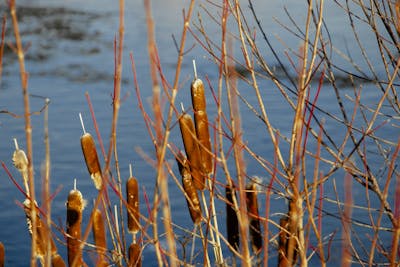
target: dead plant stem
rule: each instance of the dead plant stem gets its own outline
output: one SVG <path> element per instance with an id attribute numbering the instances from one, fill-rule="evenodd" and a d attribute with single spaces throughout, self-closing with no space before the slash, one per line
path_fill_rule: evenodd
<path id="1" fill-rule="evenodd" d="M 31 257 L 31 267 L 36 266 L 36 249 L 37 227 L 35 197 L 35 188 L 33 166 L 33 158 L 32 135 L 32 131 L 30 113 L 30 107 L 28 89 L 28 74 L 25 69 L 24 52 L 20 35 L 16 10 L 15 0 L 10 0 L 9 4 L 10 6 L 10 10 L 14 32 L 17 49 L 17 53 L 20 70 L 20 75 L 24 106 L 25 130 L 27 151 L 28 167 L 28 173 L 30 197 L 30 212 L 32 227 Z"/>

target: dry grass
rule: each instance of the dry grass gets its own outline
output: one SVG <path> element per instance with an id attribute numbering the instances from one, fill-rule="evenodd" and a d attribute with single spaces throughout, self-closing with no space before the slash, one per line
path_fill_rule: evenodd
<path id="1" fill-rule="evenodd" d="M 400 175 L 398 170 L 400 138 L 385 136 L 382 132 L 399 128 L 400 106 L 398 95 L 400 61 L 399 1 L 336 1 L 336 5 L 348 16 L 356 45 L 365 63 L 362 70 L 349 54 L 339 53 L 352 68 L 345 71 L 331 56 L 335 46 L 330 36 L 329 25 L 325 24 L 324 0 L 304 1 L 306 19 L 301 25 L 287 12 L 291 26 L 280 24 L 283 29 L 300 40 L 300 45 L 285 44 L 288 48 L 283 55 L 276 51 L 251 0 L 247 1 L 251 14 L 244 15 L 246 6 L 237 0 L 197 4 L 192 0 L 184 7 L 181 39 L 177 43 L 178 53 L 174 78 L 165 77 L 158 53 L 150 0 L 145 0 L 145 4 L 152 89 L 151 113 L 143 106 L 133 53 L 130 59 L 139 108 L 155 151 L 153 159 L 148 151 L 141 153 L 155 169 L 154 192 L 152 200 L 140 186 L 140 173 L 125 180 L 121 178 L 117 147 L 124 37 L 124 1 L 120 0 L 119 28 L 114 44 L 115 65 L 114 74 L 113 109 L 108 146 L 103 145 L 90 100 L 87 96 L 105 165 L 101 168 L 94 138 L 84 130 L 81 142 L 84 158 L 97 193 L 88 224 L 81 227 L 85 198 L 76 188 L 70 192 L 67 202 L 66 228 L 51 220 L 48 129 L 45 140 L 47 152 L 42 206 L 37 206 L 32 159 L 32 133 L 27 76 L 15 1 L 8 1 L 15 38 L 15 51 L 19 60 L 21 84 L 23 98 L 26 140 L 26 155 L 15 140 L 14 164 L 23 178 L 24 187 L 15 182 L 26 198 L 24 207 L 32 240 L 31 266 L 36 266 L 38 258 L 42 266 L 65 266 L 59 254 L 59 249 L 68 249 L 69 266 L 137 266 L 146 265 L 145 253 L 154 258 L 159 266 L 189 266 L 201 264 L 208 266 L 266 266 L 270 264 L 279 266 L 340 265 L 399 266 L 400 214 Z M 177 100 L 179 94 L 190 94 L 181 78 L 183 60 L 191 55 L 186 49 L 188 38 L 192 38 L 216 68 L 215 79 L 198 79 L 196 67 L 191 89 L 192 107 L 181 113 Z M 187 227 L 173 217 L 169 187 L 174 182 L 180 194 L 172 197 L 185 199 L 193 225 Z M 267 104 L 270 92 L 280 95 L 290 118 L 288 130 L 280 129 Z M 260 154 L 255 141 L 246 139 L 247 116 L 253 116 L 257 123 L 254 127 L 263 139 L 267 138 L 273 154 Z M 379 57 L 372 59 L 357 29 L 357 22 L 367 26 L 376 42 Z M 322 88 L 328 88 L 334 92 L 337 109 L 334 113 L 318 102 Z M 364 84 L 377 92 L 377 103 L 363 102 Z M 205 20 L 219 29 L 221 39 L 211 39 Z M 266 45 L 279 66 L 279 72 L 261 52 Z M 257 166 L 265 180 L 252 177 L 248 165 Z M 340 226 L 340 234 L 326 229 L 325 222 Z M 5 35 L 3 26 L 0 48 L 0 67 L 2 62 Z M 52 241 L 55 233 L 65 235 L 66 243 Z M 349 90 L 343 93 L 339 81 L 346 79 Z M 0 266 L 4 265 L 4 248 L 0 246 Z M 172 135 L 180 135 L 183 143 L 174 143 Z M 176 159 L 178 168 L 167 159 L 170 154 Z M 3 162 L 3 167 L 12 181 L 16 181 Z M 355 191 L 362 192 L 362 200 L 354 198 Z M 88 242 L 91 230 L 94 236 L 94 245 Z M 337 262 L 335 251 L 340 250 L 341 262 Z M 47 122 L 47 101 L 43 115 Z M 90 256 L 94 250 L 96 257 L 89 262 Z M 327 187 L 333 187 L 333 192 L 325 192 Z M 275 204 L 284 208 L 276 212 Z M 235 46 L 240 48 L 239 53 L 234 53 Z M 183 145 L 186 156 L 179 150 Z M 383 71 L 376 71 L 378 63 Z M 358 218 L 353 214 L 362 214 L 363 218 Z M 213 105 L 214 115 L 208 110 Z M 206 90 L 212 97 L 206 99 Z"/>

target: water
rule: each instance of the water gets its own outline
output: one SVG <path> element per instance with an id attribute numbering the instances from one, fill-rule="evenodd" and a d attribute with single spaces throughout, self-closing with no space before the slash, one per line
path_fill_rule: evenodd
<path id="1" fill-rule="evenodd" d="M 37 1 L 33 4 L 20 3 L 20 25 L 24 46 L 28 45 L 26 67 L 29 74 L 29 88 L 32 111 L 39 111 L 44 105 L 44 96 L 51 100 L 49 108 L 49 127 L 51 151 L 51 187 L 53 192 L 57 192 L 52 203 L 52 219 L 60 226 L 65 226 L 65 203 L 68 192 L 72 189 L 73 179 L 77 179 L 78 188 L 89 202 L 97 195 L 88 175 L 81 151 L 79 139 L 82 134 L 78 113 L 82 112 L 87 132 L 95 133 L 85 93 L 90 96 L 103 141 L 107 147 L 111 124 L 114 59 L 113 42 L 118 30 L 118 5 L 111 1 L 58 1 Z M 142 187 L 142 200 L 144 190 L 150 197 L 153 193 L 155 174 L 153 169 L 137 150 L 142 150 L 149 158 L 154 158 L 154 149 L 139 110 L 134 88 L 129 53 L 133 53 L 141 92 L 146 111 L 150 112 L 151 81 L 149 73 L 144 9 L 142 1 L 127 1 L 125 9 L 125 32 L 122 87 L 122 101 L 117 135 L 119 163 L 123 179 L 129 176 L 128 165 L 133 164 L 134 173 Z M 23 196 L 11 182 L 4 171 L 0 175 L 3 181 L 0 185 L 1 206 L 4 211 L 0 216 L 0 239 L 6 246 L 7 266 L 27 266 L 29 261 L 30 241 L 23 212 L 18 203 L 23 201 Z M 303 1 L 288 0 L 284 1 L 255 1 L 254 5 L 271 41 L 290 73 L 295 74 L 283 52 L 291 50 L 297 51 L 301 41 L 282 29 L 276 20 L 290 26 L 290 22 L 282 7 L 286 7 L 297 23 L 303 26 L 306 18 L 306 9 Z M 177 53 L 171 36 L 181 38 L 182 8 L 186 6 L 186 0 L 168 1 L 153 1 L 153 13 L 156 25 L 156 37 L 164 74 L 169 83 L 173 82 Z M 217 87 L 217 69 L 207 54 L 189 34 L 186 47 L 193 47 L 184 58 L 179 93 L 176 101 L 189 105 L 189 83 L 193 77 L 191 63 L 196 58 L 198 74 L 202 77 L 209 77 L 213 87 Z M 365 61 L 360 57 L 346 15 L 332 0 L 325 5 L 326 19 L 336 49 L 349 49 L 358 65 L 365 66 Z M 0 92 L 0 109 L 20 115 L 24 114 L 16 57 L 9 52 L 5 55 L 3 75 Z M 0 158 L 20 183 L 19 175 L 12 165 L 11 157 L 14 150 L 13 138 L 17 138 L 21 148 L 25 148 L 24 121 L 6 114 L 0 114 Z M 273 147 L 265 127 L 260 121 L 245 105 L 241 105 L 244 138 L 254 152 L 273 163 Z M 288 111 L 287 104 L 270 80 L 259 82 L 271 123 L 285 135 L 289 137 L 293 113 Z M 43 138 L 43 113 L 32 116 L 34 161 L 36 182 L 40 180 L 42 163 L 45 156 Z M 171 180 L 169 186 L 171 198 L 172 215 L 176 224 L 191 229 L 191 224 L 184 201 L 175 183 Z M 324 84 L 318 101 L 319 105 L 332 114 L 339 115 L 334 93 L 328 84 Z M 248 176 L 260 176 L 265 185 L 269 182 L 270 173 L 245 153 Z M 330 119 L 326 114 L 316 112 L 326 119 L 326 128 L 334 140 L 342 140 L 346 128 Z M 379 100 L 380 95 L 372 84 L 367 83 L 363 87 L 362 103 L 372 105 Z M 358 25 L 359 34 L 363 40 L 371 40 L 364 43 L 373 60 L 377 59 L 375 42 L 363 25 Z M 280 215 L 286 212 L 286 202 L 275 195 L 271 201 L 271 219 L 277 221 Z M 201 12 L 209 33 L 218 42 L 220 38 L 219 28 L 209 20 L 201 8 L 197 7 L 194 14 Z M 384 127 L 376 133 L 386 139 L 396 143 L 399 133 L 396 127 Z M 264 41 L 259 37 L 258 43 L 268 63 L 278 67 L 277 63 Z M 330 220 L 328 215 L 324 235 L 341 230 L 340 220 Z M 251 104 L 256 104 L 254 93 L 244 82 L 239 82 L 241 92 Z M 143 259 L 148 267 L 155 264 L 153 248 L 149 245 L 144 252 Z M 209 116 L 213 121 L 216 117 L 216 108 L 213 104 L 211 93 L 207 89 Z M 173 127 L 171 137 L 171 142 L 182 148 L 178 127 Z M 222 231 L 224 234 L 224 204 L 216 201 Z M 335 198 L 332 179 L 325 184 L 325 197 Z M 353 191 L 356 204 L 364 204 L 363 189 Z M 338 172 L 334 179 L 338 185 L 341 197 L 343 173 Z M 350 68 L 334 51 L 332 57 L 340 66 Z M 327 203 L 324 208 L 337 215 L 337 206 Z M 168 153 L 167 158 L 177 174 L 173 155 Z M 354 96 L 346 82 L 343 88 L 346 95 Z M 340 250 L 339 233 L 332 250 Z M 360 212 L 359 220 L 369 222 L 365 212 Z M 60 254 L 65 258 L 65 246 L 59 245 Z M 224 176 L 220 169 L 217 174 L 220 181 L 224 183 Z M 388 233 L 383 241 L 387 247 L 391 239 Z M 248 15 L 247 2 L 243 1 L 244 12 Z M 346 100 L 345 107 L 351 112 L 351 103 Z M 84 214 L 87 219 L 91 207 L 90 203 Z M 234 54 L 240 57 L 240 49 L 237 45 Z M 147 209 L 143 203 L 141 212 L 147 215 Z M 383 163 L 376 162 L 376 173 Z M 289 148 L 282 140 L 283 152 Z M 377 65 L 377 73 L 383 73 L 381 66 Z M 321 169 L 328 170 L 328 165 L 322 163 Z M 316 83 L 312 83 L 312 93 L 316 90 Z M 63 237 L 58 233 L 59 242 L 64 242 Z M 315 142 L 310 141 L 310 146 L 315 148 Z M 332 265 L 338 259 L 330 259 Z M 261 204 L 266 199 L 260 196 Z M 11 38 L 10 29 L 6 37 Z M 390 191 L 390 202 L 394 193 Z M 0 10 L 6 10 L 3 3 Z M 289 80 L 284 83 L 291 86 Z M 264 211 L 264 204 L 259 208 Z M 276 185 L 278 191 L 283 189 Z M 178 230 L 178 234 L 186 235 Z"/>

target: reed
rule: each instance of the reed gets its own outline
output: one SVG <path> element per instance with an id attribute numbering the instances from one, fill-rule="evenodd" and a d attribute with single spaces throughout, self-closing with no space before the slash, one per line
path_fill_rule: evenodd
<path id="1" fill-rule="evenodd" d="M 85 233 L 81 233 L 85 204 L 82 193 L 75 188 L 69 193 L 67 202 L 66 229 L 51 219 L 51 201 L 58 201 L 57 191 L 51 195 L 49 144 L 47 128 L 47 103 L 44 117 L 46 152 L 41 203 L 35 201 L 31 118 L 43 112 L 30 112 L 27 74 L 23 54 L 30 51 L 22 46 L 16 15 L 15 1 L 8 1 L 16 41 L 15 45 L 7 40 L 5 16 L 3 20 L 0 48 L 0 77 L 5 43 L 18 55 L 24 110 L 22 116 L 2 109 L 0 113 L 25 118 L 26 155 L 15 138 L 12 161 L 22 181 L 20 186 L 1 162 L 3 167 L 26 199 L 22 204 L 31 238 L 31 266 L 66 266 L 56 247 L 64 244 L 57 235 L 65 235 L 69 266 L 137 266 L 146 265 L 154 252 L 158 266 L 237 266 L 271 265 L 288 266 L 319 264 L 323 266 L 356 264 L 375 266 L 399 266 L 399 178 L 397 166 L 400 140 L 385 133 L 397 133 L 400 107 L 398 94 L 400 66 L 399 25 L 400 1 L 358 1 L 356 6 L 349 1 L 329 3 L 329 7 L 337 5 L 350 21 L 349 25 L 363 62 L 336 50 L 335 38 L 331 38 L 331 25 L 325 21 L 326 0 L 306 1 L 304 5 L 305 24 L 299 24 L 289 9 L 285 10 L 291 25 L 279 24 L 301 42 L 298 49 L 279 35 L 280 41 L 286 49 L 282 52 L 274 47 L 251 0 L 245 6 L 238 0 L 202 3 L 197 11 L 194 0 L 183 11 L 182 29 L 173 81 L 168 80 L 157 46 L 150 0 L 144 0 L 145 7 L 152 88 L 151 115 L 141 98 L 138 78 L 131 53 L 136 95 L 155 153 L 136 149 L 155 170 L 154 194 L 147 194 L 148 184 L 143 185 L 144 206 L 148 214 L 139 211 L 139 181 L 130 173 L 124 193 L 119 162 L 129 159 L 119 158 L 117 130 L 120 107 L 124 103 L 121 99 L 124 22 L 124 1 L 120 0 L 118 37 L 114 41 L 115 61 L 111 129 L 107 154 L 101 141 L 99 129 L 94 121 L 105 163 L 102 170 L 94 138 L 86 131 L 80 114 L 83 133 L 80 140 L 86 167 L 95 186 L 97 195 Z M 193 81 L 181 79 L 185 58 L 201 48 L 217 71 L 203 80 L 198 78 L 195 64 Z M 182 190 L 193 225 L 186 226 L 173 215 L 185 204 L 172 198 L 177 196 L 167 193 L 174 184 Z M 175 102 L 190 84 L 192 108 L 180 113 Z M 357 23 L 362 23 L 370 38 L 375 38 L 378 54 L 374 56 L 365 44 Z M 319 102 L 319 93 L 331 92 L 338 105 L 334 111 Z M 176 153 L 175 131 L 180 131 L 185 153 Z M 327 227 L 321 227 L 324 223 L 344 227 L 341 237 Z M 277 104 L 283 110 L 285 121 L 271 117 Z M 343 177 L 344 195 L 336 191 L 336 177 Z M 332 49 L 348 63 L 345 69 L 332 55 Z M 186 48 L 188 32 L 194 40 L 196 49 Z M 280 205 L 289 199 L 288 211 L 276 210 L 275 204 Z M 336 195 L 334 199 L 322 188 L 330 188 L 333 182 Z M 88 264 L 85 253 L 92 256 L 90 246 L 98 257 Z M 4 266 L 4 247 L 0 242 L 0 266 Z M 334 251 L 342 251 L 342 262 L 331 255 Z M 256 182 L 251 178 L 254 172 L 266 178 Z M 233 254 L 233 262 L 222 254 L 229 249 Z M 92 230 L 94 243 L 89 245 L 87 238 Z M 170 151 L 178 164 L 179 174 L 174 167 Z M 210 90 L 212 97 L 206 101 L 205 88 Z M 372 88 L 377 101 L 370 102 Z M 259 194 L 266 199 L 264 203 L 258 202 Z M 233 53 L 232 47 L 240 46 L 238 53 Z M 114 246 L 107 249 L 107 237 Z M 362 214 L 363 219 L 355 218 L 353 214 Z M 216 28 L 220 33 L 217 38 L 213 34 Z M 192 18 L 193 11 L 197 12 L 197 20 Z M 210 139 L 210 127 L 214 127 L 213 135 Z M 187 252 L 191 240 L 190 260 Z M 195 243 L 201 243 L 201 247 L 195 249 Z M 225 214 L 226 222 L 219 221 Z M 182 249 L 176 250 L 177 241 Z"/>

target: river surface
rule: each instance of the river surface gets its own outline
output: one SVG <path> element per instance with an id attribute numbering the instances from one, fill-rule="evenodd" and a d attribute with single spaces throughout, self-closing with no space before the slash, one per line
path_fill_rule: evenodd
<path id="1" fill-rule="evenodd" d="M 103 141 L 107 149 L 111 125 L 114 61 L 113 44 L 118 32 L 118 1 L 95 0 L 82 1 L 39 0 L 35 1 L 17 1 L 22 40 L 26 48 L 26 68 L 29 73 L 29 90 L 32 111 L 40 111 L 44 105 L 44 98 L 49 98 L 49 129 L 51 160 L 51 189 L 55 194 L 52 203 L 52 219 L 60 227 L 65 227 L 65 202 L 76 178 L 77 186 L 89 203 L 84 215 L 86 224 L 96 192 L 90 179 L 84 162 L 79 141 L 82 131 L 78 115 L 82 113 L 86 130 L 96 136 L 85 93 L 89 94 Z M 129 175 L 129 164 L 133 164 L 133 172 L 140 182 L 143 215 L 148 213 L 144 201 L 144 191 L 152 201 L 155 177 L 154 170 L 138 151 L 142 151 L 149 157 L 154 158 L 154 148 L 141 115 L 136 97 L 129 55 L 134 57 L 139 84 L 146 111 L 150 112 L 151 83 L 147 47 L 147 34 L 143 1 L 126 1 L 122 88 L 121 93 L 122 100 L 118 128 L 118 157 L 121 175 L 125 180 Z M 0 239 L 6 247 L 6 266 L 28 266 L 30 251 L 30 239 L 21 205 L 24 197 L 2 169 L 0 173 L 0 206 L 3 211 L 0 215 Z M 306 19 L 306 1 L 293 0 L 279 1 L 255 0 L 254 4 L 260 20 L 272 44 L 289 70 L 291 62 L 286 58 L 284 51 L 299 50 L 300 40 L 284 30 L 277 20 L 291 28 L 295 28 L 284 11 L 285 7 L 302 29 Z M 173 84 L 177 54 L 172 35 L 179 41 L 182 27 L 182 8 L 187 8 L 187 0 L 154 0 L 152 4 L 160 62 L 167 81 Z M 186 47 L 191 48 L 183 60 L 180 88 L 177 101 L 190 106 L 189 85 L 193 78 L 192 59 L 196 59 L 198 75 L 203 79 L 208 78 L 213 87 L 217 88 L 218 70 L 210 57 L 189 34 Z M 3 61 L 3 71 L 0 90 L 0 109 L 20 116 L 24 113 L 17 58 L 8 48 Z M 335 49 L 351 52 L 354 61 L 362 67 L 366 64 L 361 58 L 345 13 L 332 1 L 325 1 L 326 20 Z M 12 165 L 13 138 L 17 138 L 21 148 L 25 148 L 24 120 L 4 113 L 0 115 L 0 159 L 8 168 L 17 181 L 21 183 L 19 174 Z M 274 150 L 267 132 L 256 116 L 241 104 L 243 137 L 255 153 L 272 162 Z M 286 136 L 290 135 L 293 112 L 288 112 L 287 104 L 278 91 L 270 80 L 260 82 L 269 116 L 272 124 Z M 35 177 L 40 197 L 41 165 L 45 157 L 43 112 L 32 116 Z M 170 178 L 169 191 L 174 224 L 191 229 L 191 222 L 187 212 L 185 200 L 174 181 Z M 333 255 L 341 250 L 340 242 L 341 228 L 340 220 L 327 216 L 324 225 L 324 235 L 336 234 L 331 251 Z M 331 114 L 340 114 L 334 93 L 328 85 L 323 85 L 318 104 Z M 373 62 L 377 59 L 376 43 L 370 32 L 360 24 L 358 31 Z M 208 18 L 204 10 L 197 5 L 194 12 L 196 23 L 198 11 L 202 15 L 210 37 L 218 43 L 221 37 L 219 27 Z M 270 176 L 259 164 L 247 156 L 247 175 L 260 177 L 263 184 L 268 184 Z M 287 203 L 277 195 L 272 195 L 270 219 L 278 221 L 281 214 L 286 212 Z M 363 86 L 362 101 L 364 105 L 374 105 L 379 99 L 380 95 L 372 84 L 367 83 Z M 339 196 L 343 190 L 343 173 L 339 173 L 325 184 L 324 195 L 334 199 L 333 180 L 337 179 Z M 327 118 L 326 129 L 336 141 L 343 137 L 345 128 Z M 279 66 L 258 31 L 257 41 L 270 66 Z M 382 137 L 395 143 L 399 135 L 398 127 L 385 127 L 378 133 Z M 144 266 L 152 266 L 156 264 L 152 245 L 146 247 L 143 256 Z M 217 208 L 221 232 L 225 233 L 224 204 L 217 201 Z M 238 84 L 243 87 L 242 93 L 252 104 L 256 103 L 255 93 L 242 82 Z M 209 118 L 216 119 L 216 109 L 211 93 L 207 89 Z M 172 129 L 171 142 L 182 149 L 178 126 Z M 343 75 L 343 93 L 354 98 L 354 93 Z M 65 258 L 66 251 L 63 238 L 57 233 L 60 254 Z M 343 68 L 350 67 L 347 62 L 334 53 L 332 59 Z M 243 1 L 243 12 L 248 15 L 251 28 L 256 25 L 247 7 L 247 1 Z M 367 214 L 355 209 L 354 214 L 359 221 L 368 222 Z M 13 42 L 10 16 L 7 14 L 8 22 L 7 42 Z M 324 207 L 334 215 L 338 215 L 337 206 L 327 202 Z M 383 246 L 388 247 L 391 240 L 389 234 L 382 236 Z M 354 200 L 366 192 L 361 188 L 353 192 Z M 265 196 L 260 196 L 260 211 L 265 211 Z M 189 236 L 177 228 L 178 239 L 183 240 Z M 276 261 L 276 250 L 271 249 L 271 262 L 273 266 Z M 167 157 L 177 174 L 173 156 L 170 152 Z M 376 173 L 383 164 L 377 160 L 373 166 Z M 333 256 L 329 261 L 333 266 L 341 261 Z M 363 241 L 368 240 L 361 227 L 359 236 Z M 1 15 L 7 10 L 3 1 L 0 5 Z M 235 46 L 235 55 L 240 55 L 239 46 Z M 377 66 L 377 73 L 383 73 L 383 69 Z M 350 100 L 345 107 L 351 111 Z M 365 200 L 361 200 L 356 204 L 365 205 Z M 270 224 L 270 229 L 276 233 L 276 228 Z M 388 200 L 393 201 L 393 190 Z M 231 255 L 225 248 L 224 255 Z M 216 17 L 219 12 L 211 11 Z M 212 5 L 203 3 L 209 9 Z M 102 164 L 103 158 L 98 147 Z M 327 115 L 320 113 L 321 119 Z M 178 250 L 183 253 L 179 243 Z M 398 119 L 393 124 L 399 125 Z M 317 259 L 310 264 L 317 264 Z"/>

